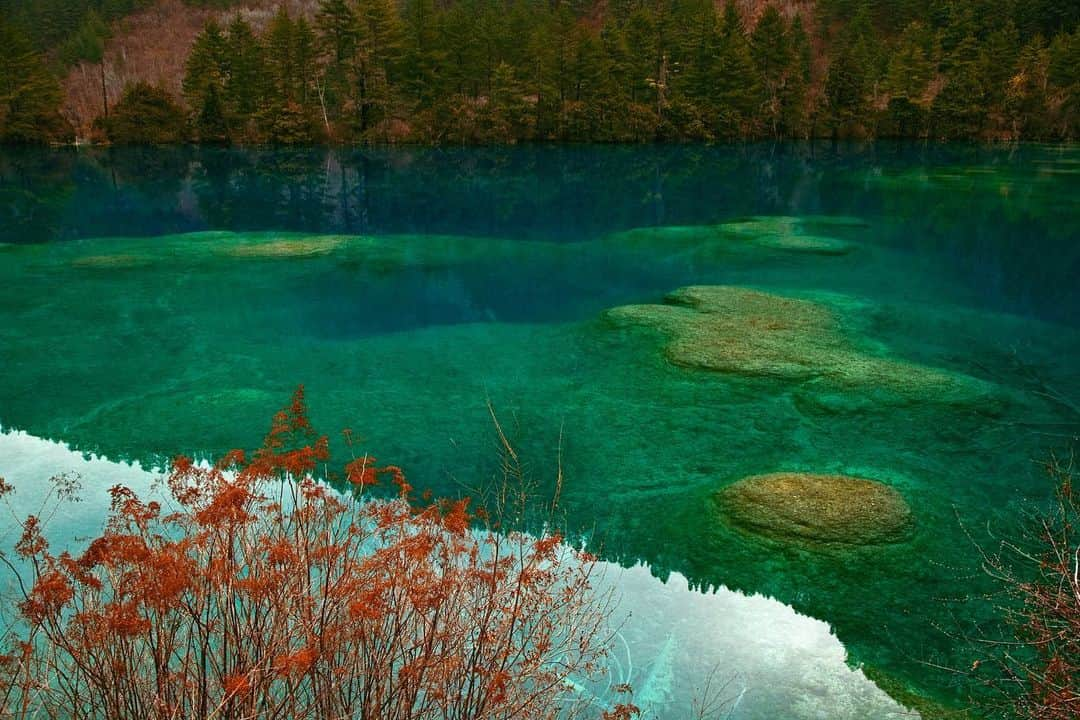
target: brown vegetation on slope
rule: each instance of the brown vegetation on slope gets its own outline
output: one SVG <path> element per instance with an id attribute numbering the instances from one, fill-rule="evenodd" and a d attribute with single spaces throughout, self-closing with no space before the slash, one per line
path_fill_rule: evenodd
<path id="1" fill-rule="evenodd" d="M 64 100 L 61 113 L 72 123 L 80 137 L 89 135 L 94 120 L 104 111 L 103 84 L 104 74 L 104 94 L 110 108 L 119 100 L 125 86 L 139 81 L 161 86 L 182 103 L 181 84 L 188 55 L 196 37 L 209 19 L 216 18 L 224 22 L 238 14 L 243 15 L 259 33 L 267 26 L 279 6 L 286 5 L 293 14 L 312 18 L 318 0 L 250 0 L 225 10 L 191 6 L 180 0 L 160 0 L 151 7 L 137 12 L 112 25 L 112 36 L 106 42 L 103 74 L 101 64 L 82 62 L 72 67 L 62 82 Z"/>
<path id="2" fill-rule="evenodd" d="M 210 19 L 215 18 L 224 24 L 237 14 L 242 15 L 259 34 L 264 30 L 279 7 L 286 6 L 292 15 L 313 19 L 319 0 L 248 0 L 227 9 L 215 9 L 190 5 L 181 0 L 160 0 L 151 7 L 137 12 L 112 25 L 112 35 L 106 42 L 104 64 L 81 62 L 71 68 L 62 82 L 63 97 L 62 114 L 75 128 L 79 137 L 91 137 L 94 120 L 102 115 L 106 102 L 110 109 L 118 102 L 126 85 L 141 82 L 160 86 L 182 103 L 181 85 L 188 55 L 196 37 Z M 749 26 L 753 26 L 766 7 L 774 4 L 788 20 L 798 14 L 806 20 L 813 16 L 815 0 L 733 0 Z M 596 27 L 602 25 L 607 9 L 607 0 L 597 0 L 593 12 L 587 15 L 588 21 Z M 821 57 L 822 47 L 815 45 L 815 55 Z M 818 68 L 815 77 L 823 76 L 823 68 Z M 723 6 L 723 0 L 717 0 L 717 7 Z"/>

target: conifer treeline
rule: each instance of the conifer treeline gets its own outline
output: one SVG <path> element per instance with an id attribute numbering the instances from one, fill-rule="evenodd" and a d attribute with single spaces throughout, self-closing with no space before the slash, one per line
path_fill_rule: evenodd
<path id="1" fill-rule="evenodd" d="M 718 140 L 741 138 L 882 137 L 1072 139 L 1080 134 L 1080 5 L 1073 0 L 819 0 L 814 14 L 787 16 L 771 5 L 749 23 L 730 1 L 720 9 L 712 0 L 608 0 L 601 14 L 592 0 L 321 0 L 310 17 L 292 16 L 284 9 L 259 33 L 238 14 L 225 24 L 209 23 L 190 50 L 181 99 L 144 84 L 131 85 L 100 128 L 115 142 L 363 142 L 488 143 L 533 140 L 591 141 Z M 39 117 L 30 127 L 54 127 L 40 121 L 57 102 L 41 59 L 9 38 L 0 49 L 0 135 L 7 139 L 35 139 L 23 130 L 28 113 Z M 19 98 L 37 98 L 34 112 L 21 107 Z M 9 87 L 7 66 L 18 69 L 14 91 Z M 0 29 L 14 38 L 18 33 L 9 25 Z"/>

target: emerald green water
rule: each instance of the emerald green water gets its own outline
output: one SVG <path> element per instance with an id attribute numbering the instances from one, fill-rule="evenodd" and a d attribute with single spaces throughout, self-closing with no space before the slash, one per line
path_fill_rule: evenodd
<path id="1" fill-rule="evenodd" d="M 942 602 L 978 590 L 975 556 L 959 524 L 1008 532 L 1023 507 L 1050 495 L 1037 461 L 1070 446 L 1080 429 L 1080 148 L 1068 147 L 787 146 L 272 152 L 145 150 L 96 154 L 7 152 L 0 163 L 0 424 L 115 458 L 158 462 L 178 452 L 209 456 L 259 442 L 270 415 L 304 382 L 315 423 L 326 432 L 352 427 L 379 458 L 405 466 L 415 485 L 457 495 L 496 473 L 499 457 L 486 404 L 489 398 L 540 486 L 550 492 L 562 440 L 565 523 L 590 537 L 608 560 L 648 564 L 656 576 L 678 571 L 695 585 L 765 593 L 833 625 L 853 664 L 864 663 L 923 693 L 949 701 L 965 692 L 925 663 L 970 664 L 971 658 L 934 626 L 983 612 L 979 604 Z M 650 328 L 611 323 L 607 308 L 656 301 L 686 285 L 741 285 L 829 307 L 858 352 L 978 383 L 980 395 L 960 400 L 915 387 L 850 386 L 686 367 L 668 361 L 665 337 Z M 784 470 L 843 473 L 876 479 L 897 487 L 914 510 L 916 529 L 906 542 L 829 553 L 754 539 L 724 525 L 712 498 L 717 490 L 745 476 Z"/>

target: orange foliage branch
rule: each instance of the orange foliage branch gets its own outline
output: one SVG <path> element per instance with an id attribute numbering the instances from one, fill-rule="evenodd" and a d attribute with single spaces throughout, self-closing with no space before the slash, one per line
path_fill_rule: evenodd
<path id="1" fill-rule="evenodd" d="M 0 712 L 19 718 L 42 715 L 89 718 L 361 718 L 370 720 L 574 717 L 586 707 L 571 687 L 595 674 L 608 646 L 610 600 L 592 590 L 593 560 L 564 546 L 556 535 L 537 537 L 475 528 L 466 500 L 415 505 L 403 472 L 365 455 L 346 464 L 344 475 L 359 490 L 389 475 L 399 490 L 393 499 L 358 499 L 340 494 L 314 479 L 315 470 L 329 461 L 328 442 L 310 427 L 301 387 L 290 406 L 276 414 L 262 447 L 251 453 L 233 451 L 212 467 L 177 458 L 168 477 L 169 508 L 114 487 L 107 527 L 79 557 L 51 553 L 36 516 L 27 520 L 16 550 L 34 570 L 20 606 L 21 624 L 10 653 L 0 657 Z M 626 717 L 630 706 L 618 706 L 609 717 Z"/>

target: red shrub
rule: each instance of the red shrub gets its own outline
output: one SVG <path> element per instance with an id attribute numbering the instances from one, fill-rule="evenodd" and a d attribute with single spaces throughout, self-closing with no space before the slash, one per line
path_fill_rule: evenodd
<path id="1" fill-rule="evenodd" d="M 567 718 L 580 708 L 568 679 L 589 677 L 607 648 L 607 600 L 591 593 L 592 562 L 560 544 L 558 538 L 472 530 L 466 501 L 413 506 L 403 472 L 395 466 L 377 467 L 369 456 L 348 463 L 344 476 L 361 488 L 384 474 L 392 477 L 400 491 L 396 499 L 359 501 L 336 494 L 310 475 L 328 461 L 328 443 L 310 428 L 300 389 L 289 407 L 277 414 L 262 447 L 250 455 L 235 451 L 211 468 L 178 457 L 168 481 L 173 511 L 163 517 L 159 504 L 145 503 L 127 489 L 116 487 L 107 528 L 79 558 L 51 556 L 35 517 L 27 521 L 17 550 L 36 568 L 21 608 L 21 641 L 0 663 L 6 712 L 18 717 L 45 716 L 129 718 L 415 718 Z"/>

